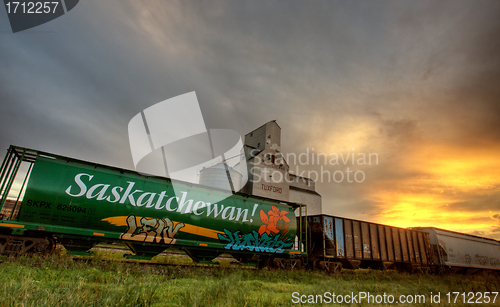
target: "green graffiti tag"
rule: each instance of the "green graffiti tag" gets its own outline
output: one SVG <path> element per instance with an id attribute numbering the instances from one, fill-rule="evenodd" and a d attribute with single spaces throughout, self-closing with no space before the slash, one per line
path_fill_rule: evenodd
<path id="1" fill-rule="evenodd" d="M 227 243 L 224 249 L 239 250 L 245 250 L 258 252 L 277 253 L 283 253 L 285 249 L 290 248 L 293 244 L 292 240 L 289 238 L 281 240 L 279 235 L 274 235 L 265 233 L 261 235 L 256 231 L 254 229 L 251 233 L 242 234 L 238 231 L 232 233 L 228 230 L 224 228 L 224 235 L 218 233 L 219 240 L 223 243 Z"/>

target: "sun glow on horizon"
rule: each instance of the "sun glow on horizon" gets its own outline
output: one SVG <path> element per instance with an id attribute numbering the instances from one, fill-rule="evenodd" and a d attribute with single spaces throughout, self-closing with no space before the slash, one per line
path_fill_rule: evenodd
<path id="1" fill-rule="evenodd" d="M 415 151 L 407 161 L 414 161 L 418 163 L 406 166 L 406 170 L 413 171 L 416 175 L 401 180 L 382 182 L 377 183 L 375 188 L 370 189 L 369 197 L 377 202 L 379 211 L 376 215 L 379 222 L 400 227 L 432 226 L 461 232 L 472 233 L 500 239 L 500 228 L 499 219 L 492 217 L 499 212 L 494 212 L 495 195 L 500 195 L 500 151 L 493 147 L 489 150 L 479 149 L 458 150 L 454 148 L 438 145 L 432 150 Z M 428 152 L 440 153 L 431 157 Z"/>

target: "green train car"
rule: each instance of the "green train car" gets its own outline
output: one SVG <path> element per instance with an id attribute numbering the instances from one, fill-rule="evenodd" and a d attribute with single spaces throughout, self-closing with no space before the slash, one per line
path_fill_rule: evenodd
<path id="1" fill-rule="evenodd" d="M 307 227 L 301 221 L 307 221 L 300 216 L 306 210 L 304 205 L 283 202 L 234 192 L 229 198 L 220 190 L 155 176 L 149 176 L 132 171 L 83 161 L 11 145 L 0 169 L 0 253 L 40 253 L 53 251 L 56 242 L 63 244 L 70 254 L 85 255 L 96 244 L 102 242 L 123 242 L 133 251 L 129 258 L 150 259 L 171 246 L 184 250 L 195 262 L 210 263 L 222 253 L 230 254 L 240 262 L 255 265 L 274 264 L 284 267 L 295 267 L 307 262 Z"/>

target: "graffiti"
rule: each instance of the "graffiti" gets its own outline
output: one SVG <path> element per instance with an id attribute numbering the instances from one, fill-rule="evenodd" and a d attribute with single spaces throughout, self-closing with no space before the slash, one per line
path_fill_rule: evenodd
<path id="1" fill-rule="evenodd" d="M 475 255 L 476 263 L 479 263 L 481 265 L 488 265 L 489 263 L 489 258 L 486 256 L 481 256 L 477 254 Z"/>
<path id="2" fill-rule="evenodd" d="M 175 244 L 177 239 L 174 238 L 176 234 L 185 224 L 181 222 L 175 225 L 170 218 L 166 217 L 162 219 L 155 219 L 141 218 L 137 226 L 136 216 L 132 214 L 126 218 L 128 230 L 120 236 L 120 239 L 150 243 L 154 243 Z M 136 233 L 137 229 L 139 233 Z"/>
<path id="3" fill-rule="evenodd" d="M 288 233 L 291 222 L 289 218 L 285 216 L 290 212 L 284 210 L 280 211 L 276 206 L 272 206 L 272 210 L 268 211 L 269 216 L 267 216 L 263 210 L 260 211 L 260 215 L 263 225 L 260 226 L 259 231 L 260 236 L 264 234 L 270 235 L 272 233 L 277 234 L 281 231 L 284 236 Z"/>
<path id="4" fill-rule="evenodd" d="M 280 211 L 276 206 L 272 206 L 272 210 L 269 210 L 267 215 L 263 210 L 260 210 L 260 216 L 263 224 L 260 227 L 258 232 L 254 230 L 252 232 L 243 234 L 239 230 L 232 233 L 228 230 L 224 228 L 224 234 L 218 234 L 218 237 L 221 242 L 225 244 L 225 249 L 237 250 L 246 250 L 254 252 L 279 253 L 283 253 L 285 249 L 292 247 L 293 243 L 292 239 L 286 237 L 293 222 L 286 216 L 289 212 L 284 210 Z"/>
<path id="5" fill-rule="evenodd" d="M 278 253 L 283 253 L 285 249 L 290 248 L 293 244 L 292 240 L 289 238 L 282 240 L 279 235 L 275 235 L 264 233 L 261 235 L 256 231 L 254 230 L 250 233 L 242 234 L 238 231 L 232 233 L 228 230 L 224 228 L 224 235 L 218 234 L 219 240 L 223 243 L 227 243 L 224 249 L 239 250 L 245 250 L 257 252 Z"/>
<path id="6" fill-rule="evenodd" d="M 490 258 L 490 265 L 493 266 L 499 266 L 500 264 L 500 260 L 497 258 L 492 258 L 494 257 Z"/>

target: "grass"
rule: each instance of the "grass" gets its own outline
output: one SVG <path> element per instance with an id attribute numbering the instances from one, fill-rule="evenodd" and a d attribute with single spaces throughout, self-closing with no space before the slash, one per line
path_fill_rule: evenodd
<path id="1" fill-rule="evenodd" d="M 426 294 L 426 306 L 438 306 L 447 304 L 430 304 L 429 294 L 440 292 L 442 302 L 446 292 L 480 292 L 500 290 L 500 281 L 498 277 L 484 274 L 474 275 L 412 275 L 390 271 L 356 270 L 345 270 L 339 274 L 329 275 L 320 272 L 304 271 L 280 271 L 245 269 L 237 268 L 226 263 L 220 266 L 197 267 L 173 266 L 142 266 L 132 262 L 109 261 L 107 260 L 121 258 L 123 254 L 106 251 L 97 251 L 95 256 L 86 261 L 75 261 L 62 250 L 57 249 L 52 256 L 14 257 L 0 256 L 0 290 L 2 294 L 0 306 L 287 306 L 292 305 L 292 292 L 298 292 L 302 295 L 321 295 L 326 292 L 348 294 L 363 291 L 374 295 L 386 293 L 397 297 L 402 294 Z M 190 263 L 189 259 L 178 257 L 159 258 L 155 257 L 155 261 L 164 263 L 183 264 Z M 378 304 L 368 304 L 366 300 L 360 305 L 369 306 Z"/>

